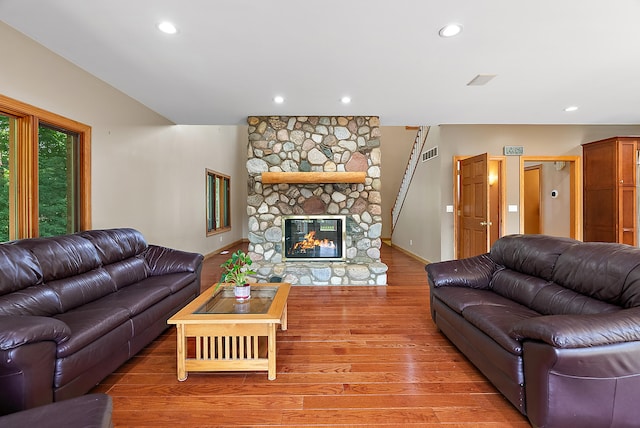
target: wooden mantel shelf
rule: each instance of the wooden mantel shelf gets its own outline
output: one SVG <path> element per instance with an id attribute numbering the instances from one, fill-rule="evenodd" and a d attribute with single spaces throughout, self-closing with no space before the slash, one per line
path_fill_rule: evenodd
<path id="1" fill-rule="evenodd" d="M 281 183 L 298 184 L 314 184 L 337 183 L 365 183 L 366 172 L 262 172 L 262 184 L 277 184 Z"/>

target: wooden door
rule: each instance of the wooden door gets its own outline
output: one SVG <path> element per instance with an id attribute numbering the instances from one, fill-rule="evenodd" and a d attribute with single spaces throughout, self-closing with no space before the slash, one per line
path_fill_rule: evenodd
<path id="1" fill-rule="evenodd" d="M 488 153 L 465 159 L 460 162 L 460 228 L 458 248 L 458 258 L 465 258 L 486 253 L 489 249 L 489 236 L 488 229 L 491 224 L 489 220 L 489 187 L 488 168 L 489 164 Z"/>
<path id="2" fill-rule="evenodd" d="M 638 140 L 634 137 L 617 137 L 590 143 L 583 144 L 584 170 L 584 241 L 618 242 L 638 246 L 637 229 L 637 217 L 636 162 Z"/>
<path id="3" fill-rule="evenodd" d="M 525 194 L 524 199 L 524 234 L 538 234 L 542 233 L 541 222 L 541 175 L 542 165 L 536 165 L 524 168 L 524 190 Z"/>
<path id="4" fill-rule="evenodd" d="M 618 173 L 618 242 L 634 246 L 637 246 L 636 221 L 637 210 L 636 191 L 636 162 L 637 140 L 622 139 L 618 143 L 618 157 L 617 161 Z"/>
<path id="5" fill-rule="evenodd" d="M 616 144 L 608 140 L 583 145 L 584 175 L 583 203 L 584 227 L 583 237 L 585 241 L 610 242 L 617 242 L 617 175 Z"/>

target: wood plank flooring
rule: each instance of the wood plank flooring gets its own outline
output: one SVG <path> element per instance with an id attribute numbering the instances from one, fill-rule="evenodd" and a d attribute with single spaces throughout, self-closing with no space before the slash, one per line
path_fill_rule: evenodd
<path id="1" fill-rule="evenodd" d="M 389 267 L 388 286 L 317 287 L 297 286 L 292 288 L 289 299 L 289 329 L 277 332 L 277 380 L 268 381 L 266 372 L 230 373 L 189 373 L 187 381 L 179 382 L 176 376 L 176 335 L 173 327 L 98 385 L 93 392 L 107 392 L 114 400 L 114 427 L 218 427 L 233 426 L 256 427 L 359 426 L 376 427 L 529 427 L 527 420 L 497 392 L 489 382 L 439 333 L 430 319 L 428 307 L 428 288 L 423 264 L 384 244 L 381 257 Z M 229 255 L 217 255 L 204 262 L 202 286 L 203 290 L 220 278 L 219 266 Z"/>

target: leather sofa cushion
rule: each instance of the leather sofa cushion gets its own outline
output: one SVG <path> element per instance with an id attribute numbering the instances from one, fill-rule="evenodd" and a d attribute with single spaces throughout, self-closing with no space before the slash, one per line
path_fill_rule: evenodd
<path id="1" fill-rule="evenodd" d="M 157 287 L 164 287 L 169 289 L 172 294 L 176 293 L 197 279 L 197 274 L 193 272 L 179 272 L 177 273 L 167 274 L 160 276 L 156 276 L 150 277 L 140 282 L 142 284 L 148 282 L 153 284 Z"/>
<path id="2" fill-rule="evenodd" d="M 546 280 L 526 274 L 508 269 L 502 269 L 494 274 L 489 287 L 495 292 L 509 299 L 531 308 L 531 305 L 540 291 L 546 287 L 550 282 Z"/>
<path id="3" fill-rule="evenodd" d="M 142 282 L 126 287 L 101 299 L 99 302 L 107 307 L 122 308 L 127 310 L 130 317 L 137 315 L 168 296 L 172 293 L 168 287 L 160 287 L 153 282 L 147 280 Z"/>
<path id="4" fill-rule="evenodd" d="M 54 291 L 59 296 L 61 312 L 65 312 L 100 298 L 116 291 L 115 285 L 108 274 L 104 269 L 96 269 L 91 271 L 68 278 L 49 282 L 46 286 Z"/>
<path id="5" fill-rule="evenodd" d="M 62 393 L 60 387 L 73 388 L 75 383 L 85 377 L 87 371 L 107 374 L 116 368 L 119 364 L 105 372 L 105 368 L 112 364 L 112 360 L 121 361 L 126 360 L 130 356 L 129 349 L 132 332 L 131 322 L 129 321 L 107 331 L 95 340 L 80 348 L 76 352 L 66 356 L 57 358 L 55 362 L 55 369 L 53 383 L 56 389 L 55 394 L 56 399 L 60 399 Z M 89 385 L 84 390 L 90 389 L 93 385 Z"/>
<path id="6" fill-rule="evenodd" d="M 432 290 L 433 295 L 439 299 L 457 313 L 462 314 L 465 309 L 470 306 L 482 305 L 505 306 L 512 305 L 513 302 L 489 290 L 477 289 L 472 289 L 460 287 L 442 287 L 433 289 Z"/>
<path id="7" fill-rule="evenodd" d="M 58 294 L 46 286 L 39 285 L 26 288 L 6 295 L 0 296 L 0 315 L 25 315 L 48 316 L 54 315 L 62 312 Z"/>
<path id="8" fill-rule="evenodd" d="M 57 358 L 66 357 L 76 352 L 122 324 L 129 321 L 129 311 L 124 308 L 114 307 L 101 299 L 96 301 L 82 306 L 74 310 L 54 316 L 58 319 L 68 325 L 71 331 L 71 337 L 65 342 L 60 344 L 57 349 Z"/>
<path id="9" fill-rule="evenodd" d="M 29 239 L 16 241 L 15 245 L 25 249 L 31 251 L 37 259 L 40 266 L 44 283 L 77 275 L 87 272 L 100 266 L 100 260 L 94 246 L 88 241 L 77 235 L 64 235 L 54 237 Z"/>
<path id="10" fill-rule="evenodd" d="M 540 235 L 515 235 L 505 236 L 496 241 L 491 248 L 490 255 L 494 262 L 512 270 L 520 272 L 547 280 L 551 280 L 553 275 L 554 268 L 559 257 L 563 252 L 580 242 L 569 238 L 554 238 L 550 240 L 548 236 Z"/>
<path id="11" fill-rule="evenodd" d="M 88 240 L 94 245 L 97 252 L 103 265 L 108 265 L 112 263 L 133 257 L 142 253 L 147 248 L 147 244 L 141 233 L 136 230 L 128 228 L 122 228 L 118 229 L 96 230 L 91 230 L 79 233 L 79 235 Z"/>
<path id="12" fill-rule="evenodd" d="M 138 282 L 148 277 L 149 273 L 148 267 L 142 256 L 134 256 L 121 261 L 114 262 L 104 267 L 113 280 L 117 288 L 119 289 Z"/>
<path id="13" fill-rule="evenodd" d="M 550 283 L 539 292 L 530 306 L 533 309 L 545 315 L 565 315 L 596 314 L 616 312 L 622 308 L 615 305 L 586 296 L 569 289 L 560 286 L 554 283 Z"/>
<path id="14" fill-rule="evenodd" d="M 489 305 L 485 304 L 466 307 L 462 314 L 465 319 L 490 337 L 506 350 L 515 355 L 522 355 L 522 343 L 516 340 L 510 336 L 510 332 L 514 323 L 522 320 L 540 316 L 540 314 L 530 309 L 518 304 L 512 303 L 508 305 Z"/>
<path id="15" fill-rule="evenodd" d="M 628 281 L 629 273 L 640 266 L 640 249 L 626 245 L 600 242 L 588 242 L 568 250 L 562 254 L 558 268 L 554 274 L 554 281 L 565 288 L 569 288 L 579 293 L 623 307 L 633 307 L 629 300 L 630 296 L 636 296 L 640 293 L 637 289 L 640 285 L 638 281 Z"/>
<path id="16" fill-rule="evenodd" d="M 623 307 L 631 307 L 630 296 L 636 296 L 640 293 L 637 289 L 640 285 L 639 280 L 627 281 L 629 273 L 640 266 L 640 249 L 626 245 L 596 242 L 588 242 L 567 249 L 560 257 L 553 276 L 553 281 L 559 285 L 590 297 Z"/>
<path id="17" fill-rule="evenodd" d="M 10 293 L 42 282 L 42 273 L 38 262 L 32 254 L 25 249 L 11 245 L 0 246 L 0 295 Z"/>
<path id="18" fill-rule="evenodd" d="M 620 307 L 578 293 L 572 290 L 561 287 L 555 283 L 508 269 L 504 269 L 495 273 L 490 285 L 492 290 L 505 297 L 532 309 L 541 314 L 547 315 L 558 314 L 592 314 L 612 312 L 620 310 Z"/>

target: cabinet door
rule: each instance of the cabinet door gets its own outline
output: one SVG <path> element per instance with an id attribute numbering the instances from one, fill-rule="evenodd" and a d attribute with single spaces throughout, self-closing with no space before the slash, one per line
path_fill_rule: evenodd
<path id="1" fill-rule="evenodd" d="M 617 242 L 635 246 L 637 246 L 636 221 L 636 191 L 635 187 L 621 186 L 618 193 L 618 201 L 619 205 L 618 214 L 619 218 L 618 223 L 618 237 Z"/>
<path id="2" fill-rule="evenodd" d="M 636 169 L 636 156 L 637 144 L 636 140 L 629 140 L 625 139 L 618 142 L 617 170 L 618 180 L 618 219 L 617 224 L 618 228 L 617 237 L 617 242 L 637 246 L 636 219 L 637 214 Z"/>
<path id="3" fill-rule="evenodd" d="M 618 184 L 624 186 L 635 187 L 636 181 L 636 151 L 637 147 L 636 140 L 623 140 L 618 143 L 617 175 L 618 173 Z"/>
<path id="4" fill-rule="evenodd" d="M 584 189 L 583 196 L 584 202 L 583 206 L 584 212 L 583 237 L 584 241 L 616 242 L 618 238 L 617 220 L 618 202 L 618 190 L 617 151 L 615 141 L 605 141 L 583 145 L 584 173 Z"/>

